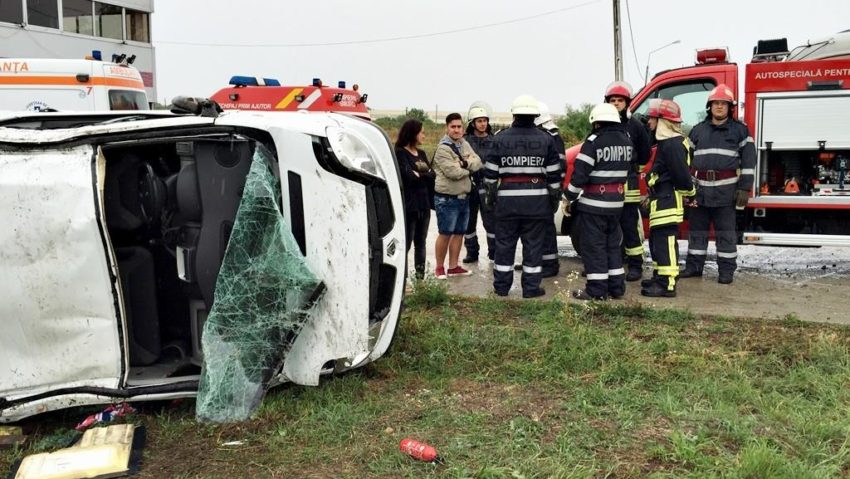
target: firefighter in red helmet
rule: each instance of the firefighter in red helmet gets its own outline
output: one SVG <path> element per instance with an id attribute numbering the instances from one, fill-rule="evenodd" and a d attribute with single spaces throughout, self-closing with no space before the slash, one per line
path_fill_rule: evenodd
<path id="1" fill-rule="evenodd" d="M 681 111 L 679 105 L 671 100 L 653 99 L 650 103 L 647 114 L 650 128 L 654 131 L 657 142 L 656 157 L 648 176 L 647 185 L 649 191 L 648 202 L 650 233 L 649 245 L 654 267 L 653 278 L 641 281 L 641 294 L 650 297 L 676 297 L 676 279 L 679 274 L 677 234 L 679 224 L 683 222 L 684 213 L 683 198 L 694 194 L 694 185 L 689 171 L 690 155 L 690 146 L 681 129 Z"/>
<path id="2" fill-rule="evenodd" d="M 620 223 L 623 235 L 623 250 L 628 270 L 625 279 L 629 281 L 641 280 L 644 257 L 643 238 L 643 226 L 640 214 L 640 194 L 638 182 L 639 173 L 649 160 L 650 152 L 650 140 L 646 127 L 636 118 L 632 117 L 628 108 L 632 99 L 632 87 L 625 81 L 614 81 L 607 86 L 604 97 L 605 103 L 611 104 L 617 108 L 622 124 L 625 128 L 633 147 L 628 178 L 625 187 L 625 197 L 624 204 L 620 218 Z"/>
<path id="3" fill-rule="evenodd" d="M 689 231 L 688 252 L 685 267 L 680 276 L 684 278 L 702 276 L 707 253 L 709 230 L 713 224 L 715 235 L 719 283 L 724 284 L 732 283 L 737 264 L 736 208 L 741 209 L 745 207 L 754 181 L 755 153 L 753 141 L 746 126 L 732 117 L 735 104 L 734 92 L 727 85 L 719 84 L 709 94 L 706 105 L 707 115 L 705 120 L 694 127 L 689 135 L 693 150 L 692 174 L 697 180 L 697 191 L 689 215 Z"/>

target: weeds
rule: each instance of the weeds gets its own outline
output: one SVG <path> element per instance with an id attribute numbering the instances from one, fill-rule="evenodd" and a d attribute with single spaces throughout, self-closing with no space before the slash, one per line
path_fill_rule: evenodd
<path id="1" fill-rule="evenodd" d="M 441 282 L 414 283 L 391 354 L 366 367 L 341 376 L 324 378 L 318 389 L 287 385 L 270 392 L 255 420 L 240 425 L 202 426 L 194 422 L 191 408 L 138 416 L 136 420 L 147 425 L 150 439 L 140 477 L 371 477 L 528 478 L 645 477 L 808 478 L 839 477 L 850 469 L 850 332 L 845 328 L 788 321 L 754 321 L 697 317 L 689 313 L 630 305 L 594 304 L 588 307 L 562 302 L 484 300 L 450 297 Z M 448 461 L 442 466 L 418 463 L 397 452 L 399 439 L 411 437 L 434 444 Z M 0 453 L 0 466 L 4 467 L 28 450 Z M 227 440 L 245 441 L 241 449 L 230 450 L 220 445 Z M 41 427 L 44 436 L 62 428 Z"/>

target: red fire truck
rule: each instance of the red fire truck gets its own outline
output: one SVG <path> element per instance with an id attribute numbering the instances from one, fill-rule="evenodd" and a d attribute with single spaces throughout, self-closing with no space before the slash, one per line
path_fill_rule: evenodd
<path id="1" fill-rule="evenodd" d="M 339 81 L 337 87 L 325 86 L 319 78 L 314 78 L 310 87 L 282 86 L 278 80 L 245 76 L 232 76 L 229 86 L 218 91 L 211 98 L 226 110 L 283 111 L 330 111 L 349 114 L 369 120 L 371 119 L 366 103 L 368 94 L 359 92 L 359 87 L 356 83 L 349 89 L 344 81 Z"/>
<path id="2" fill-rule="evenodd" d="M 739 219 L 740 238 L 744 243 L 801 246 L 841 245 L 850 247 L 850 30 L 801 46 L 789 52 L 786 39 L 758 41 L 752 61 L 745 66 L 744 84 L 739 88 L 739 66 L 728 62 L 728 52 L 724 49 L 699 50 L 696 65 L 660 72 L 636 94 L 630 107 L 634 115 L 644 116 L 651 98 L 674 99 L 681 107 L 685 132 L 706 117 L 705 105 L 710 90 L 722 82 L 740 93 L 736 114 L 739 118 L 742 110 L 757 150 L 757 162 L 755 184 L 747 207 Z M 580 144 L 567 151 L 567 182 Z M 561 234 L 570 234 L 568 222 L 560 222 Z M 640 186 L 645 195 L 645 183 Z"/>

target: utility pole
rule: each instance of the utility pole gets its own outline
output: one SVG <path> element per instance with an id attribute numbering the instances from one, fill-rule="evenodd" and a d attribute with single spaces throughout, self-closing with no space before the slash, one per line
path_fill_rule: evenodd
<path id="1" fill-rule="evenodd" d="M 620 15 L 620 0 L 613 0 L 613 12 L 614 34 L 614 64 L 615 80 L 619 81 L 623 80 L 622 49 L 622 41 Z"/>

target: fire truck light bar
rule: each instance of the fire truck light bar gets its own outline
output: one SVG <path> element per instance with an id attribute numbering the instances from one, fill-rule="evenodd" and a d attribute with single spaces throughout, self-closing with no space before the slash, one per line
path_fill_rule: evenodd
<path id="1" fill-rule="evenodd" d="M 729 56 L 728 50 L 725 48 L 715 48 L 709 49 L 697 50 L 697 55 L 696 64 L 722 63 L 726 63 Z"/>
<path id="2" fill-rule="evenodd" d="M 230 80 L 229 84 L 239 87 L 248 86 L 280 86 L 280 82 L 276 79 L 267 78 L 263 78 L 259 79 L 255 77 L 245 76 L 232 76 Z"/>

